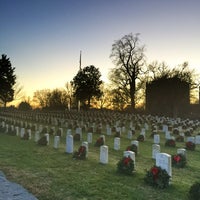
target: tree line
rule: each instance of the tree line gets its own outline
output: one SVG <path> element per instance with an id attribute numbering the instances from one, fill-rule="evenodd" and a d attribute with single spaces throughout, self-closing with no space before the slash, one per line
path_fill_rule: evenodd
<path id="1" fill-rule="evenodd" d="M 134 34 L 130 33 L 115 41 L 112 46 L 110 57 L 115 65 L 115 67 L 110 70 L 109 75 L 110 84 L 103 83 L 99 69 L 92 65 L 79 69 L 77 73 L 70 82 L 66 82 L 65 89 L 55 89 L 53 90 L 45 89 L 34 91 L 33 102 L 41 108 L 46 109 L 72 109 L 77 108 L 78 105 L 85 109 L 91 108 L 107 108 L 117 110 L 122 110 L 129 109 L 133 111 L 139 107 L 144 107 L 145 103 L 145 95 L 146 85 L 158 79 L 167 79 L 175 77 L 188 83 L 192 89 L 197 88 L 198 85 L 194 70 L 190 70 L 187 62 L 184 63 L 171 69 L 164 63 L 155 62 L 148 64 L 146 62 L 146 57 L 145 53 L 146 49 L 145 45 L 141 44 L 139 34 Z M 17 90 L 14 87 L 16 84 L 15 68 L 11 66 L 11 63 L 9 59 L 6 55 L 2 55 L 0 62 L 0 101 L 5 106 L 14 99 L 14 95 Z M 26 101 L 22 101 L 19 106 L 20 109 L 31 109 L 30 102 Z"/>

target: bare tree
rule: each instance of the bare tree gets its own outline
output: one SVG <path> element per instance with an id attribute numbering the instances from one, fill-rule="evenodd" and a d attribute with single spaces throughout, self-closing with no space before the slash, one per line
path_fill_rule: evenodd
<path id="1" fill-rule="evenodd" d="M 71 82 L 67 82 L 65 85 L 65 89 L 68 100 L 68 108 L 69 110 L 72 106 L 73 98 L 73 91 L 74 93 L 73 87 Z"/>
<path id="2" fill-rule="evenodd" d="M 116 68 L 112 69 L 113 73 L 120 75 L 121 76 L 115 76 L 110 80 L 114 83 L 117 79 L 117 84 L 118 84 L 121 90 L 128 90 L 131 106 L 132 109 L 135 110 L 135 106 L 136 104 L 135 100 L 137 81 L 140 81 L 140 75 L 144 73 L 143 69 L 145 61 L 145 57 L 144 52 L 145 48 L 144 45 L 140 45 L 139 34 L 134 35 L 131 33 L 114 42 L 112 46 L 112 51 L 110 56 L 113 60 L 116 66 Z"/>

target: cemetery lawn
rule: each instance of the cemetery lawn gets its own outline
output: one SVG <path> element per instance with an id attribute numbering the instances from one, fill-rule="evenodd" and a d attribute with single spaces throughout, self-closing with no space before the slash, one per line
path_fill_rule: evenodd
<path id="1" fill-rule="evenodd" d="M 89 144 L 89 152 L 88 159 L 84 160 L 74 160 L 71 154 L 65 154 L 65 137 L 62 138 L 58 149 L 53 149 L 53 136 L 50 136 L 50 142 L 49 146 L 38 146 L 33 139 L 26 141 L 22 140 L 17 136 L 10 136 L 0 132 L 0 170 L 4 172 L 8 180 L 16 182 L 22 185 L 40 200 L 75 200 L 79 199 L 86 200 L 98 200 L 102 199 L 117 200 L 127 199 L 134 200 L 157 200 L 161 199 L 180 200 L 188 199 L 187 195 L 190 188 L 193 183 L 200 180 L 200 146 L 197 145 L 195 151 L 187 151 L 187 163 L 186 167 L 182 169 L 172 168 L 172 183 L 167 189 L 156 189 L 149 186 L 144 183 L 144 178 L 146 174 L 146 170 L 148 170 L 153 166 L 155 162 L 152 158 L 152 143 L 153 139 L 146 134 L 146 141 L 139 143 L 139 153 L 136 157 L 136 171 L 132 176 L 117 174 L 117 162 L 122 158 L 123 152 L 130 143 L 126 136 L 122 136 L 121 141 L 121 147 L 119 151 L 113 149 L 114 136 L 106 136 L 106 144 L 109 148 L 109 163 L 105 165 L 99 163 L 99 147 L 94 147 L 94 143 L 99 134 L 93 134 L 93 144 Z M 164 146 L 165 140 L 161 133 L 161 151 L 172 155 L 176 153 L 177 148 L 184 148 L 185 143 L 177 143 L 176 148 L 168 147 Z M 79 140 L 74 143 L 74 150 L 77 150 L 81 143 Z M 86 135 L 84 132 L 83 139 L 86 140 Z M 136 134 L 132 139 L 136 139 Z"/>

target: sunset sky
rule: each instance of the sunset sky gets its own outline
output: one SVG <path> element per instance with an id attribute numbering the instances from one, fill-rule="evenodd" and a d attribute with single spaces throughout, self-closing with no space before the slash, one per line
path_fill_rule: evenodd
<path id="1" fill-rule="evenodd" d="M 110 58 L 111 48 L 114 41 L 119 39 L 125 35 L 131 33 L 140 33 L 141 44 L 146 45 L 146 55 L 148 64 L 156 60 L 160 62 L 165 61 L 169 66 L 174 67 L 188 60 L 190 68 L 200 71 L 200 27 L 199 23 L 200 17 L 200 0 L 110 0 L 5 0 L 0 0 L 0 54 L 6 54 L 10 59 L 16 73 L 18 82 L 24 86 L 24 90 L 27 96 L 32 96 L 36 90 L 47 89 L 64 88 L 66 82 L 71 81 L 76 74 L 79 68 L 79 61 L 80 51 L 82 51 L 82 67 L 93 65 L 99 69 L 102 75 L 102 79 L 107 82 L 107 76 L 110 69 L 114 66 Z"/>

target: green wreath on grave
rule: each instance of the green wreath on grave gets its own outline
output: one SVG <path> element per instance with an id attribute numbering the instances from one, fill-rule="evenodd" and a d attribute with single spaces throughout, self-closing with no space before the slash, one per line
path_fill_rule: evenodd
<path id="1" fill-rule="evenodd" d="M 103 145 L 104 145 L 104 141 L 103 137 L 99 137 L 96 141 L 94 145 L 94 146 L 99 147 Z"/>
<path id="2" fill-rule="evenodd" d="M 135 152 L 136 155 L 138 153 L 138 149 L 137 145 L 133 144 L 131 145 L 126 148 L 126 151 L 131 151 Z"/>
<path id="3" fill-rule="evenodd" d="M 176 141 L 179 142 L 184 142 L 184 137 L 180 135 L 179 134 L 176 138 Z"/>
<path id="4" fill-rule="evenodd" d="M 78 150 L 79 151 L 74 152 L 73 157 L 73 158 L 82 160 L 86 159 L 86 147 L 82 145 L 81 145 Z"/>
<path id="5" fill-rule="evenodd" d="M 48 142 L 46 136 L 41 137 L 38 141 L 38 145 L 45 146 L 46 146 Z"/>
<path id="6" fill-rule="evenodd" d="M 117 164 L 117 172 L 128 175 L 132 175 L 134 170 L 135 164 L 134 166 L 134 161 L 132 160 L 130 156 L 126 157 L 124 156 Z"/>
<path id="7" fill-rule="evenodd" d="M 168 139 L 167 141 L 166 139 L 165 146 L 171 147 L 175 147 L 176 145 L 176 143 L 174 139 Z"/>
<path id="8" fill-rule="evenodd" d="M 186 163 L 186 156 L 182 154 L 175 154 L 177 155 L 173 155 L 172 158 L 172 166 L 174 167 L 181 168 L 185 167 Z"/>
<path id="9" fill-rule="evenodd" d="M 115 137 L 119 137 L 120 139 L 121 135 L 119 131 L 116 131 L 115 135 L 113 136 Z"/>
<path id="10" fill-rule="evenodd" d="M 169 183 L 170 177 L 165 169 L 163 169 L 160 167 L 154 165 L 151 169 L 146 172 L 146 176 L 145 176 L 144 180 L 148 185 L 161 189 L 163 189 L 169 186 Z"/>
<path id="11" fill-rule="evenodd" d="M 144 140 L 144 135 L 140 135 L 137 137 L 137 141 L 143 142 Z"/>
<path id="12" fill-rule="evenodd" d="M 73 137 L 74 141 L 80 141 L 80 134 L 76 133 L 76 135 L 75 133 Z"/>
<path id="13" fill-rule="evenodd" d="M 200 182 L 197 182 L 196 180 L 196 182 L 192 184 L 189 190 L 188 195 L 188 199 L 193 200 L 195 200 L 200 199 Z"/>
<path id="14" fill-rule="evenodd" d="M 190 150 L 194 151 L 196 146 L 195 143 L 194 143 L 190 141 L 186 142 L 186 149 L 189 150 Z"/>

